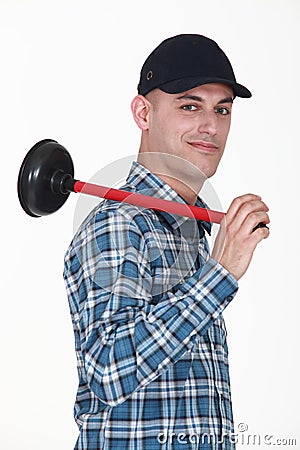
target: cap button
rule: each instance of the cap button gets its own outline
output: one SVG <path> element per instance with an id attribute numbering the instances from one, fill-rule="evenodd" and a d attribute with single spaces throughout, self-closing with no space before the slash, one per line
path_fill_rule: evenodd
<path id="1" fill-rule="evenodd" d="M 153 74 L 152 70 L 149 70 L 146 76 L 147 80 L 149 81 L 151 78 L 152 80 Z"/>

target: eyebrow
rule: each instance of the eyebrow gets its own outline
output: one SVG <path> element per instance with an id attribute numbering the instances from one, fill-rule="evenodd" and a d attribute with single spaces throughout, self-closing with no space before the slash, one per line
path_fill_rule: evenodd
<path id="1" fill-rule="evenodd" d="M 203 102 L 203 100 L 201 97 L 193 95 L 185 94 L 177 98 L 177 100 L 191 100 L 201 102 Z M 227 97 L 225 98 L 220 100 L 217 104 L 229 103 L 233 103 L 233 98 L 231 97 Z"/>

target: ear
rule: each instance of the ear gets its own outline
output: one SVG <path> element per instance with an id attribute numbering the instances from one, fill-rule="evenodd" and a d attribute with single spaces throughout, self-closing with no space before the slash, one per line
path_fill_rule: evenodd
<path id="1" fill-rule="evenodd" d="M 148 130 L 149 126 L 148 119 L 148 114 L 151 106 L 149 102 L 145 97 L 141 95 L 136 95 L 133 99 L 131 103 L 131 108 L 134 119 L 139 128 L 143 131 L 144 131 Z"/>

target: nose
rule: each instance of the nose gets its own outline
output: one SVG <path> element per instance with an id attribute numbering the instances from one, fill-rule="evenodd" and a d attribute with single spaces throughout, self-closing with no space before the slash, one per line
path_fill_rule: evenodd
<path id="1" fill-rule="evenodd" d="M 205 111 L 201 116 L 201 117 L 199 121 L 198 129 L 199 133 L 204 134 L 206 134 L 210 136 L 215 136 L 217 133 L 217 119 L 215 111 Z"/>

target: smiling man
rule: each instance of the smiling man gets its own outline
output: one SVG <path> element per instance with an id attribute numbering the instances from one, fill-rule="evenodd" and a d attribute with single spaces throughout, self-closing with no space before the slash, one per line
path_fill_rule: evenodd
<path id="1" fill-rule="evenodd" d="M 79 380 L 75 416 L 80 432 L 75 448 L 83 450 L 234 449 L 234 431 L 232 414 L 225 325 L 222 312 L 232 301 L 238 289 L 238 281 L 247 270 L 257 244 L 269 235 L 269 228 L 255 228 L 258 223 L 269 224 L 268 208 L 258 195 L 246 194 L 233 200 L 222 224 L 210 256 L 206 236 L 212 226 L 208 223 L 111 201 L 103 201 L 91 212 L 76 234 L 66 254 L 65 277 L 74 330 Z M 164 41 L 150 54 L 142 67 L 137 95 L 132 102 L 133 117 L 141 131 L 141 143 L 137 160 L 133 164 L 123 189 L 188 204 L 206 206 L 198 195 L 206 179 L 215 173 L 224 151 L 230 126 L 234 97 L 251 97 L 249 90 L 237 83 L 228 58 L 215 42 L 200 35 L 176 35 Z"/>
<path id="2" fill-rule="evenodd" d="M 144 153 L 148 153 L 148 164 L 151 164 L 151 153 L 160 153 L 173 155 L 191 163 L 190 170 L 180 170 L 179 159 L 177 169 L 168 169 L 159 165 L 160 170 L 164 168 L 167 173 L 186 182 L 182 186 L 183 192 L 178 192 L 191 204 L 195 203 L 196 197 L 202 186 L 203 182 L 214 174 L 224 151 L 231 121 L 231 111 L 234 94 L 231 87 L 224 84 L 210 83 L 190 90 L 183 94 L 167 94 L 158 89 L 150 92 L 147 97 L 137 96 L 132 103 L 132 108 L 135 120 L 143 132 L 141 141 L 140 154 L 144 158 Z M 190 190 L 193 185 L 193 193 L 187 194 L 186 189 Z M 168 162 L 172 161 L 175 165 L 176 159 L 168 158 Z M 192 170 L 193 166 L 200 170 Z M 191 177 L 191 170 L 195 177 Z"/>

